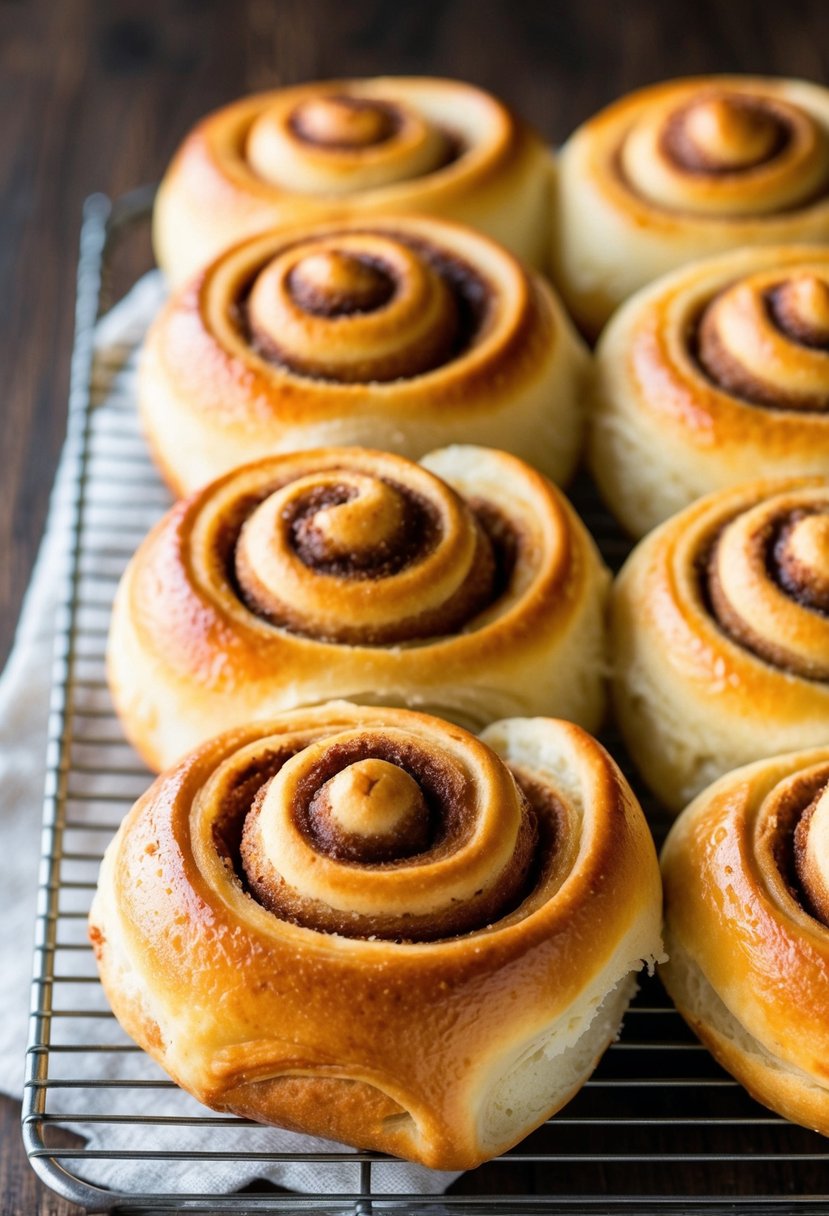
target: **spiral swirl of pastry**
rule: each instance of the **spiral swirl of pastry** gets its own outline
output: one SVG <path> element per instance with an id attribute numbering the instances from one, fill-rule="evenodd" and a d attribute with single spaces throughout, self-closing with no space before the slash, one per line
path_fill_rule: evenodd
<path id="1" fill-rule="evenodd" d="M 113 696 L 128 735 L 152 766 L 162 768 L 204 739 L 253 718 L 343 695 L 366 702 L 382 699 L 435 708 L 447 716 L 478 727 L 508 712 L 557 713 L 596 728 L 602 715 L 603 615 L 608 575 L 585 529 L 553 486 L 516 458 L 484 449 L 458 446 L 431 454 L 421 466 L 398 456 L 362 449 L 334 449 L 276 457 L 239 468 L 175 508 L 140 547 L 121 584 L 114 611 L 107 659 Z"/>
<path id="2" fill-rule="evenodd" d="M 539 833 L 535 819 L 503 765 L 473 737 L 441 733 L 438 745 L 424 734 L 387 726 L 346 729 L 306 746 L 262 785 L 245 819 L 240 850 L 241 881 L 259 903 L 275 915 L 311 929 L 351 936 L 427 941 L 482 929 L 522 902 Z M 219 812 L 232 801 L 240 772 L 249 780 L 251 759 L 244 749 L 222 771 L 218 793 L 211 789 L 211 802 Z"/>
<path id="3" fill-rule="evenodd" d="M 460 315 L 462 300 L 444 275 L 417 250 L 388 234 L 354 232 L 302 243 L 279 254 L 258 273 L 246 302 L 246 318 L 252 344 L 266 359 L 309 377 L 348 383 L 385 382 L 424 374 L 444 364 L 463 340 Z"/>
<path id="4" fill-rule="evenodd" d="M 708 783 L 736 766 L 797 747 L 829 743 L 829 480 L 804 478 L 753 483 L 708 496 L 668 521 L 638 544 L 619 576 L 612 601 L 611 658 L 619 723 L 629 748 L 646 780 L 669 807 L 679 809 Z"/>
<path id="5" fill-rule="evenodd" d="M 213 539 L 225 562 L 232 560 L 242 599 L 258 616 L 302 635 L 323 640 L 370 644 L 428 638 L 456 631 L 490 603 L 495 594 L 495 564 L 491 543 L 470 509 L 450 487 L 417 465 L 347 450 L 323 456 L 284 461 L 231 479 L 203 508 L 197 525 L 200 542 Z M 249 505 L 250 509 L 233 543 L 228 525 Z M 219 595 L 227 584 L 226 567 L 213 567 L 221 582 L 216 589 Z M 294 473 L 290 481 L 278 484 L 285 473 Z M 222 542 L 233 544 L 232 558 Z M 268 474 L 277 481 L 271 490 Z M 310 471 L 300 474 L 303 463 Z"/>
<path id="6" fill-rule="evenodd" d="M 543 719 L 498 722 L 480 739 L 427 715 L 337 702 L 250 725 L 214 739 L 160 778 L 128 816 L 105 859 L 89 922 L 104 985 L 120 1022 L 184 1087 L 211 1106 L 450 1168 L 463 1168 L 504 1149 L 564 1103 L 584 1081 L 614 1033 L 634 987 L 634 972 L 660 954 L 658 867 L 642 812 L 612 761 L 590 737 L 572 724 Z"/>
<path id="7" fill-rule="evenodd" d="M 659 281 L 630 300 L 609 323 L 597 350 L 590 463 L 605 498 L 627 527 L 638 536 L 703 494 L 744 480 L 748 468 L 756 477 L 829 472 L 829 247 L 775 247 L 744 250 L 695 264 Z"/>
<path id="8" fill-rule="evenodd" d="M 459 150 L 449 132 L 412 107 L 403 107 L 380 98 L 321 89 L 297 102 L 294 90 L 262 98 L 248 129 L 245 150 L 248 168 L 263 181 L 287 190 L 310 195 L 348 195 L 355 191 L 376 189 L 432 173 L 455 160 Z M 355 161 L 359 162 L 359 176 L 353 174 Z"/>
<path id="9" fill-rule="evenodd" d="M 729 287 L 711 301 L 699 320 L 697 358 L 713 384 L 734 396 L 770 408 L 816 411 L 829 410 L 829 264 L 814 268 L 805 267 L 782 272 L 771 270 L 752 275 Z"/>
<path id="10" fill-rule="evenodd" d="M 645 110 L 623 138 L 618 153 L 621 176 L 629 190 L 668 212 L 719 217 L 773 214 L 800 207 L 825 193 L 829 184 L 829 149 L 826 129 L 814 115 L 781 97 L 750 90 L 734 90 L 726 84 L 702 87 L 681 101 L 669 96 Z"/>
<path id="11" fill-rule="evenodd" d="M 829 747 L 789 754 L 750 765 L 729 774 L 699 796 L 674 825 L 663 853 L 668 964 L 660 971 L 681 1013 L 723 1064 L 760 1101 L 794 1121 L 829 1135 L 829 1077 L 826 1066 L 829 1030 Z"/>
<path id="12" fill-rule="evenodd" d="M 182 144 L 160 187 L 154 219 L 154 242 L 159 263 L 174 283 L 181 283 L 233 243 L 266 230 L 336 218 L 360 218 L 400 212 L 428 213 L 462 221 L 482 229 L 534 264 L 544 266 L 548 256 L 552 159 L 541 139 L 492 95 L 462 82 L 423 78 L 387 78 L 314 83 L 251 96 L 215 112 L 196 127 Z"/>
<path id="13" fill-rule="evenodd" d="M 796 81 L 733 77 L 671 81 L 638 92 L 614 104 L 580 128 L 564 148 L 561 158 L 561 203 L 557 253 L 565 298 L 588 329 L 596 331 L 623 299 L 658 276 L 705 255 L 744 245 L 829 242 L 829 91 Z"/>
<path id="14" fill-rule="evenodd" d="M 438 220 L 401 217 L 264 235 L 227 251 L 192 285 L 175 295 L 150 329 L 140 376 L 139 404 L 151 447 L 164 475 L 177 492 L 188 492 L 241 463 L 269 454 L 335 444 L 367 444 L 415 457 L 447 442 L 474 441 L 506 449 L 531 460 L 556 481 L 567 479 L 575 467 L 581 438 L 587 355 L 549 286 L 484 235 Z"/>
<path id="15" fill-rule="evenodd" d="M 808 679 L 829 680 L 829 491 L 825 484 L 818 489 L 759 503 L 727 523 L 715 540 L 708 561 L 706 584 L 712 611 L 722 630 L 738 643 L 772 664 Z"/>

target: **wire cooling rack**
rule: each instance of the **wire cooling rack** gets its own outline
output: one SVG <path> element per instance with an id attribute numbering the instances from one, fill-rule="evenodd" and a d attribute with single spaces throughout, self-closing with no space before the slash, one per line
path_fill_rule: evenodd
<path id="1" fill-rule="evenodd" d="M 30 1042 L 23 1114 L 24 1139 L 33 1166 L 52 1189 L 95 1212 L 312 1212 L 360 1216 L 388 1212 L 450 1214 L 708 1212 L 796 1213 L 829 1211 L 829 1154 L 825 1140 L 762 1109 L 716 1065 L 669 1004 L 657 980 L 646 980 L 625 1021 L 622 1039 L 609 1049 L 592 1079 L 566 1109 L 506 1155 L 459 1179 L 445 1195 L 400 1193 L 393 1180 L 399 1164 L 371 1152 L 274 1153 L 262 1148 L 263 1129 L 241 1119 L 217 1116 L 180 1093 L 121 1032 L 105 1003 L 86 936 L 86 917 L 103 851 L 121 818 L 148 783 L 150 775 L 124 741 L 105 689 L 104 652 L 110 605 L 120 573 L 140 538 L 169 503 L 138 432 L 132 395 L 118 386 L 136 356 L 134 346 L 116 353 L 112 366 L 93 359 L 93 333 L 115 245 L 147 220 L 153 192 L 145 189 L 113 203 L 98 195 L 85 208 L 79 268 L 76 336 L 71 379 L 66 480 L 62 502 L 66 565 L 59 606 L 49 741 Z M 312 1178 L 316 1193 L 292 1194 L 255 1181 L 241 1194 L 174 1193 L 175 1172 L 189 1163 L 208 1179 L 226 1161 L 245 1164 L 250 1177 L 288 1159 Z M 628 547 L 585 479 L 573 497 L 612 566 L 618 567 Z M 153 1104 L 160 1093 L 182 1099 L 180 1114 L 154 1114 Z M 113 490 L 129 487 L 129 508 L 112 521 Z M 95 1170 L 117 1162 L 119 1189 L 101 1182 Z M 209 1151 L 192 1148 L 193 1129 L 211 1134 Z M 651 819 L 658 839 L 666 827 L 654 807 Z M 349 1190 L 331 1178 L 341 1179 L 343 1163 L 350 1167 Z"/>

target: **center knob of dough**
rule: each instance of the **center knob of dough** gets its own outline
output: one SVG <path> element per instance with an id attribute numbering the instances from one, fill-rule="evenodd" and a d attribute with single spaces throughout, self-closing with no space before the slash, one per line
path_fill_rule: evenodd
<path id="1" fill-rule="evenodd" d="M 789 578 L 797 585 L 809 590 L 809 602 L 824 609 L 829 608 L 829 513 L 808 515 L 797 521 L 792 527 L 785 544 L 785 559 Z"/>
<path id="2" fill-rule="evenodd" d="M 794 338 L 818 346 L 829 345 L 829 283 L 821 276 L 811 273 L 804 273 L 785 282 L 775 291 L 775 309 L 779 322 Z"/>
<path id="3" fill-rule="evenodd" d="M 381 564 L 384 556 L 391 556 L 391 549 L 400 536 L 405 523 L 405 505 L 401 495 L 392 487 L 377 479 L 363 478 L 352 478 L 352 482 L 357 483 L 357 494 L 345 501 L 322 507 L 308 521 L 314 535 L 308 538 L 318 559 L 328 561 L 347 559 L 356 566 Z"/>
<path id="4" fill-rule="evenodd" d="M 795 831 L 794 848 L 796 870 L 812 912 L 825 924 L 829 924 L 829 786 L 825 786 L 817 795 L 800 820 Z"/>
<path id="5" fill-rule="evenodd" d="M 310 100 L 299 105 L 293 115 L 293 126 L 306 141 L 329 146 L 347 148 L 363 148 L 382 142 L 391 136 L 395 127 L 392 111 L 381 103 L 359 98 L 344 96 L 327 96 Z"/>
<path id="6" fill-rule="evenodd" d="M 330 316 L 373 311 L 383 306 L 391 297 L 395 288 L 394 280 L 380 265 L 360 256 L 335 250 L 315 252 L 300 260 L 290 273 L 290 289 L 295 300 L 304 311 L 318 315 Z"/>
<path id="7" fill-rule="evenodd" d="M 341 771 L 326 784 L 327 801 L 332 824 L 348 836 L 401 839 L 401 854 L 406 855 L 428 846 L 428 810 L 419 785 L 405 770 L 390 762 L 377 758 L 368 758 L 356 762 Z"/>
<path id="8" fill-rule="evenodd" d="M 685 117 L 686 135 L 704 164 L 723 171 L 744 169 L 763 162 L 773 154 L 780 138 L 780 124 L 774 115 L 766 108 L 752 102 L 749 98 L 728 95 L 706 98 L 691 106 Z"/>

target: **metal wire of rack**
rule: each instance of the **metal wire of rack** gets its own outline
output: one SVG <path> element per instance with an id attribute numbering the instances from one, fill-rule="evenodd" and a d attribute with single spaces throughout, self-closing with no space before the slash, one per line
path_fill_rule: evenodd
<path id="1" fill-rule="evenodd" d="M 153 1114 L 153 1094 L 178 1090 L 119 1030 L 99 986 L 84 926 L 103 850 L 125 812 L 149 782 L 149 774 L 124 741 L 105 689 L 104 654 L 110 604 L 119 576 L 141 536 L 169 503 L 137 428 L 129 385 L 134 345 L 108 365 L 94 358 L 93 337 L 101 300 L 101 286 L 115 242 L 147 218 L 153 192 L 144 190 L 114 202 L 97 195 L 87 202 L 82 232 L 66 458 L 69 466 L 61 504 L 66 560 L 57 619 L 31 1021 L 23 1115 L 24 1140 L 33 1166 L 52 1189 L 95 1212 L 311 1212 L 363 1216 L 384 1212 L 478 1213 L 733 1212 L 803 1213 L 829 1210 L 829 1154 L 825 1140 L 758 1107 L 691 1036 L 655 980 L 647 980 L 627 1017 L 621 1040 L 610 1048 L 593 1077 L 568 1107 L 507 1155 L 465 1177 L 442 1195 L 402 1193 L 387 1184 L 397 1163 L 374 1153 L 326 1149 L 288 1154 L 262 1149 L 258 1125 L 208 1112 L 183 1094 L 180 1114 Z M 203 1169 L 206 1178 L 225 1161 L 245 1162 L 252 1175 L 284 1160 L 306 1168 L 320 1181 L 316 1192 L 290 1193 L 254 1182 L 240 1194 L 175 1189 L 173 1172 L 185 1165 Z M 618 566 L 628 547 L 586 482 L 578 485 L 574 500 L 612 565 Z M 88 1179 L 100 1162 L 132 1166 L 135 1184 L 130 1190 Z M 111 492 L 129 487 L 129 508 L 112 523 Z M 329 1176 L 346 1165 L 352 1172 L 349 1189 L 330 1185 Z M 805 1174 L 825 1179 L 819 1193 L 804 1193 Z M 192 1147 L 192 1130 L 213 1136 L 209 1149 Z M 67 1130 L 93 1143 L 65 1142 Z M 657 836 L 666 825 L 654 816 Z"/>

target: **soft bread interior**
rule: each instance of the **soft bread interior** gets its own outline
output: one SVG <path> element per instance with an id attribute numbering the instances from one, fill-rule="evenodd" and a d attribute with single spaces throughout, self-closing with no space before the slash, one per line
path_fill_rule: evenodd
<path id="1" fill-rule="evenodd" d="M 527 1048 L 495 1084 L 482 1111 L 479 1131 L 483 1148 L 494 1150 L 517 1139 L 559 1109 L 588 1079 L 605 1049 L 618 1034 L 624 1012 L 637 989 L 635 974 L 630 972 L 596 1005 L 573 1013 L 571 1017 L 563 1019 Z M 575 1042 L 571 1041 L 573 1030 L 582 1030 Z"/>

